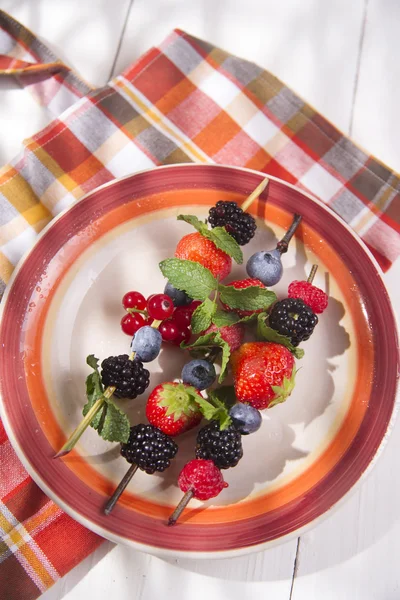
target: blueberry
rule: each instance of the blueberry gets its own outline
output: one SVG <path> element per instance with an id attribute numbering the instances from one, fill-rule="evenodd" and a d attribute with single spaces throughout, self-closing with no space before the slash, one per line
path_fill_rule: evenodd
<path id="1" fill-rule="evenodd" d="M 161 333 L 156 329 L 150 326 L 142 326 L 135 334 L 132 340 L 131 346 L 131 350 L 136 353 L 136 357 L 143 362 L 149 362 L 155 359 L 158 355 L 160 351 L 162 340 Z"/>
<path id="2" fill-rule="evenodd" d="M 230 409 L 229 414 L 232 420 L 234 427 L 243 435 L 254 433 L 260 428 L 262 420 L 261 413 L 255 408 L 248 404 L 237 403 Z"/>
<path id="3" fill-rule="evenodd" d="M 176 288 L 169 282 L 165 285 L 164 293 L 172 299 L 174 306 L 185 306 L 191 303 L 192 299 L 183 291 L 181 291 Z"/>
<path id="4" fill-rule="evenodd" d="M 279 282 L 283 273 L 283 269 L 281 259 L 281 254 L 279 250 L 275 249 L 276 250 L 258 252 L 252 255 L 247 262 L 246 269 L 249 277 L 260 280 L 265 286 L 273 286 Z"/>
<path id="5" fill-rule="evenodd" d="M 214 365 L 206 360 L 200 359 L 195 359 L 184 365 L 181 376 L 184 383 L 193 386 L 199 390 L 203 390 L 209 387 L 214 383 L 216 376 Z"/>

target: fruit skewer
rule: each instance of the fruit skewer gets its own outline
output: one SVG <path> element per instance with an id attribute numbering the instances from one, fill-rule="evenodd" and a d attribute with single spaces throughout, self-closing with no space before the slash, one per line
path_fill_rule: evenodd
<path id="1" fill-rule="evenodd" d="M 234 352 L 231 358 L 233 369 L 235 392 L 238 402 L 229 411 L 232 423 L 225 431 L 221 431 L 218 424 L 213 420 L 198 433 L 195 455 L 196 459 L 185 465 L 178 478 L 178 484 L 184 495 L 169 519 L 167 525 L 174 525 L 192 498 L 207 500 L 222 492 L 222 474 L 220 470 L 236 466 L 243 455 L 240 437 L 258 430 L 261 424 L 261 415 L 258 409 L 270 408 L 286 399 L 294 387 L 295 368 L 293 355 L 283 344 L 269 342 L 252 342 L 244 344 Z M 294 294 L 295 298 L 288 301 L 301 302 L 317 320 L 310 306 L 321 313 L 327 306 L 327 295 L 312 283 L 318 267 L 313 265 L 307 281 L 300 282 L 296 281 L 289 285 L 289 295 Z M 211 461 L 214 467 L 210 474 L 200 461 Z M 293 347 L 297 340 L 293 339 L 294 333 L 299 337 L 299 331 L 289 331 Z M 312 331 L 302 337 L 301 341 L 310 338 Z M 271 312 L 280 304 L 283 300 L 274 305 Z M 204 492 L 202 497 L 199 490 Z"/>

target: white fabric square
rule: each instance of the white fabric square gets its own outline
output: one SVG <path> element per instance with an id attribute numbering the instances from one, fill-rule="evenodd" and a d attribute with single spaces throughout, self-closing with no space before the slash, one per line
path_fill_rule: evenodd
<path id="1" fill-rule="evenodd" d="M 327 202 L 332 198 L 343 185 L 339 180 L 334 177 L 326 170 L 320 164 L 316 163 L 299 179 L 300 183 L 318 197 Z"/>
<path id="2" fill-rule="evenodd" d="M 12 239 L 1 247 L 1 251 L 12 264 L 15 266 L 27 250 L 31 248 L 36 239 L 37 234 L 33 228 L 27 225 L 27 228 L 21 233 Z"/>
<path id="3" fill-rule="evenodd" d="M 228 79 L 215 70 L 211 75 L 203 80 L 200 85 L 200 89 L 222 108 L 224 108 L 234 100 L 241 90 Z"/>
<path id="4" fill-rule="evenodd" d="M 256 115 L 248 122 L 244 128 L 244 131 L 257 143 L 263 148 L 280 130 L 272 121 L 265 116 L 262 112 L 258 111 Z"/>
<path id="5" fill-rule="evenodd" d="M 115 177 L 121 177 L 130 174 L 130 173 L 154 167 L 155 163 L 133 143 L 130 143 L 125 146 L 109 161 L 104 165 Z"/>

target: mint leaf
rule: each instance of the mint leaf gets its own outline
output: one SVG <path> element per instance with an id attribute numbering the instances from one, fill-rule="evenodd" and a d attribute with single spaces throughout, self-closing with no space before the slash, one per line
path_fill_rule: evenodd
<path id="1" fill-rule="evenodd" d="M 230 346 L 221 336 L 219 331 L 215 331 L 201 336 L 194 342 L 187 344 L 182 343 L 181 348 L 197 351 L 200 350 L 209 350 L 215 347 L 220 347 L 222 350 L 222 356 L 221 371 L 218 382 L 221 383 L 225 377 L 230 355 Z"/>
<path id="2" fill-rule="evenodd" d="M 207 298 L 202 304 L 197 307 L 192 316 L 191 321 L 192 332 L 195 334 L 201 333 L 210 327 L 212 320 L 214 314 L 217 309 L 216 304 Z"/>
<path id="3" fill-rule="evenodd" d="M 210 420 L 218 420 L 221 430 L 226 429 L 232 422 L 227 409 L 222 403 L 215 405 L 209 400 L 203 398 L 197 401 L 200 409 L 205 419 Z"/>
<path id="4" fill-rule="evenodd" d="M 237 264 L 243 264 L 243 254 L 241 249 L 239 245 L 235 239 L 228 233 L 224 227 L 216 227 L 208 231 L 206 237 L 212 241 L 218 248 L 233 258 Z"/>
<path id="5" fill-rule="evenodd" d="M 86 361 L 89 366 L 96 371 L 98 371 L 98 369 L 99 359 L 97 359 L 93 354 L 88 356 L 87 357 Z"/>
<path id="6" fill-rule="evenodd" d="M 175 258 L 170 258 L 160 262 L 160 270 L 173 286 L 182 291 L 185 291 L 189 297 L 199 300 L 205 300 L 217 287 L 218 283 L 216 279 L 208 269 L 196 262 L 192 261 Z"/>
<path id="7" fill-rule="evenodd" d="M 104 417 L 103 415 L 97 428 L 98 432 L 105 441 L 116 442 L 127 443 L 130 433 L 130 423 L 126 414 L 110 400 L 107 400 L 105 405 L 106 411 Z"/>
<path id="8" fill-rule="evenodd" d="M 238 322 L 240 319 L 238 315 L 232 312 L 224 311 L 220 309 L 217 309 L 214 314 L 212 318 L 212 322 L 218 327 L 222 327 L 232 325 Z"/>
<path id="9" fill-rule="evenodd" d="M 89 375 L 86 379 L 86 391 L 87 401 L 82 410 L 84 417 L 100 397 L 101 398 L 103 394 L 103 387 L 98 369 L 98 359 L 93 355 L 89 355 L 86 360 L 87 364 L 93 368 L 94 372 Z M 106 408 L 104 405 L 91 421 L 90 425 L 96 429 L 100 422 L 102 415 Z"/>
<path id="10" fill-rule="evenodd" d="M 224 386 L 209 391 L 208 394 L 209 398 L 218 405 L 221 406 L 221 404 L 226 407 L 229 408 L 238 402 L 235 392 L 234 385 Z"/>
<path id="11" fill-rule="evenodd" d="M 220 384 L 225 378 L 227 373 L 227 369 L 229 362 L 231 352 L 230 351 L 230 347 L 228 343 L 222 338 L 219 332 L 215 335 L 215 341 L 222 349 L 222 355 L 221 370 L 218 381 Z"/>
<path id="12" fill-rule="evenodd" d="M 102 438 L 108 441 L 125 442 L 129 439 L 130 425 L 129 420 L 125 413 L 116 406 L 111 399 L 106 398 L 104 404 L 93 418 L 90 424 L 99 434 Z M 86 362 L 94 371 L 86 378 L 86 390 L 87 402 L 83 408 L 83 415 L 85 416 L 95 403 L 103 396 L 104 390 L 98 367 L 99 360 L 93 355 L 88 355 Z"/>
<path id="13" fill-rule="evenodd" d="M 211 332 L 200 336 L 193 342 L 186 344 L 183 341 L 180 346 L 180 347 L 184 349 L 189 349 L 189 350 L 197 348 L 209 349 L 218 344 L 213 344 L 216 334 L 216 332 Z"/>
<path id="14" fill-rule="evenodd" d="M 304 355 L 304 350 L 300 348 L 293 346 L 289 337 L 283 335 L 278 332 L 267 325 L 266 320 L 267 316 L 266 313 L 260 313 L 258 316 L 257 331 L 257 335 L 258 339 L 277 343 L 281 344 L 286 347 L 289 351 L 293 353 L 296 358 L 301 359 Z"/>
<path id="15" fill-rule="evenodd" d="M 199 220 L 196 216 L 190 215 L 179 215 L 176 219 L 182 220 L 190 224 L 205 237 L 214 243 L 215 246 L 230 256 L 239 264 L 243 264 L 243 253 L 237 241 L 228 233 L 224 227 L 217 227 L 210 230 L 207 225 Z"/>
<path id="16" fill-rule="evenodd" d="M 229 286 L 220 285 L 219 288 L 221 301 L 232 309 L 236 309 L 252 311 L 263 309 L 267 309 L 277 298 L 275 293 L 264 288 L 256 286 L 252 286 L 243 289 L 239 289 Z"/>

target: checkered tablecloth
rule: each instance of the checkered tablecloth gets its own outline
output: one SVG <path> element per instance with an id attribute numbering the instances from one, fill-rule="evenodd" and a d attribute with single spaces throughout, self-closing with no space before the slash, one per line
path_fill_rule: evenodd
<path id="1" fill-rule="evenodd" d="M 0 73 L 14 76 L 55 117 L 46 128 L 25 141 L 21 153 L 0 171 L 0 296 L 19 258 L 33 243 L 38 232 L 58 213 L 90 190 L 117 177 L 158 165 L 185 162 L 217 163 L 249 167 L 277 176 L 299 186 L 323 200 L 356 230 L 384 268 L 388 268 L 400 253 L 400 178 L 386 166 L 360 149 L 274 76 L 254 64 L 233 56 L 208 43 L 176 30 L 157 48 L 153 48 L 103 88 L 94 90 L 63 64 L 29 31 L 0 10 Z M 0 598 L 26 600 L 35 598 L 100 544 L 101 540 L 68 517 L 37 488 L 18 461 L 0 423 Z"/>

